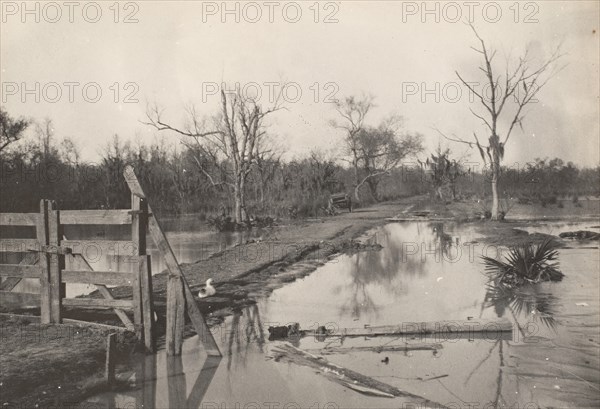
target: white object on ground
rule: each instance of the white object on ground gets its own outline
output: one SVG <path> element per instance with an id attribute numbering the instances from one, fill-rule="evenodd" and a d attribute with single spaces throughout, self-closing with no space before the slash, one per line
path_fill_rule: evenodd
<path id="1" fill-rule="evenodd" d="M 205 288 L 200 290 L 198 294 L 199 299 L 200 298 L 205 298 L 213 295 L 216 294 L 216 289 L 211 285 L 212 279 L 213 278 L 209 278 L 206 282 L 206 286 Z"/>
<path id="2" fill-rule="evenodd" d="M 576 306 L 582 306 L 586 307 L 589 306 L 588 303 L 584 302 L 583 302 L 576 303 Z"/>

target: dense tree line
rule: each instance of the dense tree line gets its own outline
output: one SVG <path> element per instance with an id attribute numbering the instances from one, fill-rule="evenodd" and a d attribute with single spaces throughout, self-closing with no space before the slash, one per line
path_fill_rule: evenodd
<path id="1" fill-rule="evenodd" d="M 214 183 L 206 174 L 216 175 L 227 168 L 227 157 L 215 162 L 208 152 L 195 149 L 193 145 L 180 145 L 178 139 L 156 139 L 153 143 L 125 142 L 115 135 L 103 149 L 96 164 L 81 161 L 77 145 L 70 138 L 57 138 L 51 120 L 29 124 L 12 119 L 3 112 L 2 131 L 9 135 L 12 143 L 0 151 L 0 212 L 37 212 L 41 198 L 57 200 L 60 209 L 128 208 L 131 196 L 121 174 L 127 164 L 133 165 L 151 199 L 153 208 L 160 213 L 197 213 L 202 217 L 213 215 L 235 215 L 234 185 Z M 257 151 L 245 183 L 246 210 L 250 216 L 297 217 L 324 216 L 330 194 L 340 192 L 356 194 L 356 168 L 340 159 L 315 151 L 305 157 L 283 162 L 275 149 Z M 424 161 L 402 162 L 384 172 L 375 183 L 363 183 L 359 189 L 362 193 L 361 206 L 377 200 L 392 200 L 397 198 L 428 193 L 439 200 L 463 200 L 490 196 L 489 172 L 451 158 L 451 152 L 437 150 Z M 557 198 L 577 198 L 584 195 L 600 195 L 600 168 L 581 168 L 557 159 L 538 159 L 519 168 L 503 167 L 499 187 L 500 195 L 505 198 L 516 197 L 524 201 L 552 203 Z M 18 135 L 28 124 L 34 130 L 33 137 L 19 139 Z M 442 194 L 444 186 L 450 194 Z"/>

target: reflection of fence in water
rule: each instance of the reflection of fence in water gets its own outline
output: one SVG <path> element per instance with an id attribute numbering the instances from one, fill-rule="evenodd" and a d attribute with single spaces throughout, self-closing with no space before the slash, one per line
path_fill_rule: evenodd
<path id="1" fill-rule="evenodd" d="M 160 399 L 167 399 L 169 408 L 194 408 L 201 407 L 202 401 L 220 365 L 222 357 L 207 356 L 199 372 L 191 370 L 186 375 L 182 356 L 164 356 L 165 368 L 158 368 L 158 359 L 156 355 L 145 355 L 139 360 L 129 377 L 137 380 L 138 384 L 136 390 L 129 392 L 123 392 L 120 396 L 106 395 L 99 398 L 100 402 L 95 402 L 97 408 L 133 407 L 140 408 L 155 408 Z M 254 304 L 235 311 L 227 325 L 221 327 L 222 333 L 221 339 L 227 346 L 227 371 L 239 364 L 246 365 L 247 356 L 254 343 L 263 353 L 266 339 L 263 325 L 258 307 Z M 188 390 L 188 381 L 191 376 L 196 376 L 193 386 Z M 159 373 L 165 374 L 166 384 L 160 383 Z"/>

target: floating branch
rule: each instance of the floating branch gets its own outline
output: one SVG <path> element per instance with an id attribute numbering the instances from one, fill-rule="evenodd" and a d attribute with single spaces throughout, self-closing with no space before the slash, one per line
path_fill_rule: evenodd
<path id="1" fill-rule="evenodd" d="M 391 398 L 398 397 L 404 397 L 411 398 L 413 403 L 425 405 L 428 407 L 443 408 L 447 407 L 427 399 L 418 395 L 403 391 L 391 385 L 379 381 L 359 373 L 332 363 L 324 359 L 297 348 L 288 343 L 284 343 L 272 349 L 273 357 L 276 361 L 283 361 L 309 367 L 317 370 L 329 379 L 339 384 L 364 394 Z"/>

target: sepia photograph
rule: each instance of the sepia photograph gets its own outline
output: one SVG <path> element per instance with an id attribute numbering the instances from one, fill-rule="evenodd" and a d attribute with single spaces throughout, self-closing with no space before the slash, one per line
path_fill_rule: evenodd
<path id="1" fill-rule="evenodd" d="M 483 409 L 600 408 L 600 3 L 596 0 L 338 0 L 257 1 L 145 0 L 0 0 L 0 404 L 2 409 Z"/>

